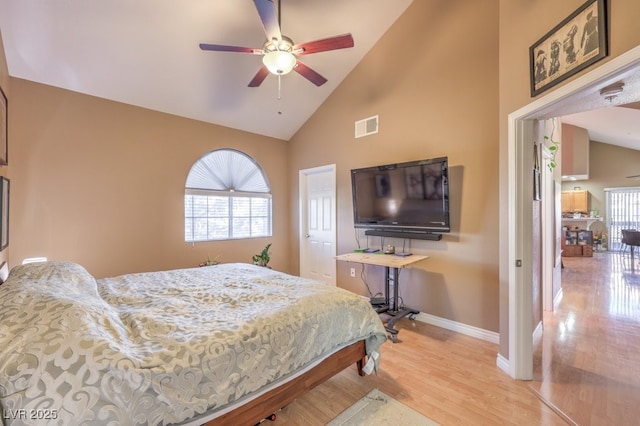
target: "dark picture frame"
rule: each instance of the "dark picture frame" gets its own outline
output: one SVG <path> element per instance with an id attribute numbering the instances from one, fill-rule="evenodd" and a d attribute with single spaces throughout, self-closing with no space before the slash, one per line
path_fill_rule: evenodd
<path id="1" fill-rule="evenodd" d="M 10 189 L 10 181 L 4 176 L 0 178 L 0 251 L 5 249 L 9 244 L 9 211 Z"/>
<path id="2" fill-rule="evenodd" d="M 2 88 L 0 86 L 0 166 L 4 165 L 8 165 L 8 101 L 6 96 Z"/>
<path id="3" fill-rule="evenodd" d="M 529 51 L 530 61 L 530 76 L 531 96 L 533 97 L 554 86 L 597 62 L 608 55 L 608 35 L 606 5 L 606 0 L 589 0 L 530 47 Z"/>

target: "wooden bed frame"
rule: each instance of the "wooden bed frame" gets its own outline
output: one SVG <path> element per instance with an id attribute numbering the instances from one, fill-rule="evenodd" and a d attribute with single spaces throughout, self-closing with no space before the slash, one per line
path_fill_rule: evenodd
<path id="1" fill-rule="evenodd" d="M 366 356 L 364 339 L 346 347 L 328 357 L 315 367 L 294 379 L 231 411 L 206 423 L 205 426 L 227 425 L 231 424 L 242 425 L 255 425 L 271 414 L 276 412 L 295 400 L 299 396 L 327 380 L 351 365 L 355 363 L 360 376 L 364 376 L 363 367 Z"/>

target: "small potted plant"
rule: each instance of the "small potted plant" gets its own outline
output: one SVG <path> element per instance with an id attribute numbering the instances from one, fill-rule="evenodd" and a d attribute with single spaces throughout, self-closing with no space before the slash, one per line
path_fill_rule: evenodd
<path id="1" fill-rule="evenodd" d="M 252 259 L 254 265 L 262 266 L 267 267 L 270 260 L 270 256 L 269 251 L 270 248 L 272 243 L 268 243 L 261 252 L 260 254 L 253 255 Z"/>
<path id="2" fill-rule="evenodd" d="M 219 255 L 217 256 L 213 259 L 212 260 L 208 254 L 206 261 L 200 263 L 199 265 L 200 267 L 217 265 L 220 262 L 216 259 L 218 259 Z"/>

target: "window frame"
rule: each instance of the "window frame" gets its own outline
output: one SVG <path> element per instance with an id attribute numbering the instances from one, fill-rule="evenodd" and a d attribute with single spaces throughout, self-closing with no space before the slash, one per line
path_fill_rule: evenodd
<path id="1" fill-rule="evenodd" d="M 185 185 L 184 202 L 184 238 L 186 243 L 248 239 L 269 237 L 273 236 L 273 206 L 269 183 L 262 168 L 252 157 L 240 151 L 232 149 L 217 149 L 202 156 L 192 165 L 187 180 L 187 185 L 191 173 L 195 167 L 199 167 L 199 162 L 205 161 L 208 156 L 224 150 L 226 156 L 229 152 L 246 157 L 256 168 L 251 173 L 259 172 L 264 185 L 269 192 L 260 192 L 244 191 L 231 188 L 225 190 L 213 189 L 191 188 Z M 209 204 L 207 204 L 205 216 L 195 214 L 195 198 L 191 198 L 191 206 L 188 205 L 190 197 L 207 197 L 207 203 L 210 201 L 208 197 L 227 198 L 226 217 L 213 214 Z M 215 232 L 209 227 L 210 219 L 226 219 L 225 229 L 225 235 L 214 236 Z M 249 232 L 234 232 L 235 219 L 244 219 L 248 221 Z M 234 202 L 240 199 L 249 199 L 249 215 L 234 207 Z M 263 207 L 254 215 L 253 206 L 255 199 L 268 199 L 265 215 Z M 206 219 L 206 237 L 196 236 L 198 228 L 195 220 L 201 220 Z M 266 226 L 254 228 L 254 220 L 262 219 L 266 220 Z M 222 183 L 218 177 L 213 175 L 216 171 L 212 171 L 212 179 L 218 186 Z"/>

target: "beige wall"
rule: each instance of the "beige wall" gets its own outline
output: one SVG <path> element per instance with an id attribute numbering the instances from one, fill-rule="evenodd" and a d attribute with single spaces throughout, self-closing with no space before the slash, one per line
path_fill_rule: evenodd
<path id="1" fill-rule="evenodd" d="M 355 248 L 348 171 L 355 167 L 447 155 L 450 159 L 453 231 L 440 242 L 411 241 L 411 250 L 432 255 L 420 270 L 402 272 L 403 301 L 433 315 L 501 333 L 500 354 L 508 355 L 508 290 L 506 257 L 506 234 L 500 232 L 507 220 L 506 187 L 507 114 L 530 103 L 528 47 L 582 4 L 584 0 L 457 0 L 416 0 L 352 73 L 288 143 L 72 93 L 11 78 L 10 128 L 12 176 L 11 263 L 16 264 L 24 257 L 42 255 L 79 261 L 99 276 L 134 271 L 188 266 L 220 253 L 223 261 L 247 260 L 268 241 L 185 244 L 182 239 L 182 191 L 188 168 L 202 153 L 223 146 L 239 147 L 258 160 L 267 172 L 274 189 L 274 267 L 296 273 L 298 263 L 297 170 L 332 163 L 337 164 L 339 253 Z M 617 0 L 610 5 L 610 55 L 594 68 L 640 43 L 640 33 L 633 30 L 640 14 L 637 0 Z M 357 140 L 353 138 L 353 122 L 374 114 L 380 114 L 380 134 Z M 338 283 L 365 295 L 363 283 L 349 277 L 347 265 L 339 265 Z M 369 281 L 373 291 L 381 289 L 381 273 L 373 270 Z M 7 85 L 5 57 L 1 55 L 0 79 Z"/>
<path id="2" fill-rule="evenodd" d="M 568 0 L 559 2 L 555 0 L 500 0 L 500 32 L 499 69 L 500 78 L 499 97 L 500 165 L 500 194 L 501 198 L 500 215 L 502 222 L 507 225 L 507 170 L 505 161 L 507 149 L 507 115 L 531 103 L 529 77 L 529 47 L 551 29 L 583 4 L 585 0 Z M 640 32 L 635 30 L 640 14 L 640 4 L 635 0 L 609 0 L 609 33 L 610 53 L 608 57 L 594 65 L 593 69 L 640 44 Z M 503 261 L 500 266 L 500 352 L 503 356 L 508 357 L 508 305 L 509 289 L 507 264 Z M 500 257 L 505 260 L 508 256 L 506 234 L 500 234 Z M 582 72 L 550 90 L 554 90 L 585 73 Z"/>
<path id="3" fill-rule="evenodd" d="M 12 168 L 11 264 L 16 265 L 25 257 L 42 256 L 79 262 L 97 277 L 132 272 L 195 266 L 209 255 L 225 262 L 239 261 L 250 262 L 252 255 L 259 252 L 267 242 L 272 242 L 272 265 L 282 270 L 289 270 L 289 241 L 288 236 L 289 210 L 286 142 L 109 101 L 18 79 L 12 79 L 12 124 L 11 158 Z M 184 184 L 191 165 L 202 155 L 214 149 L 232 146 L 254 157 L 266 171 L 273 192 L 274 237 L 249 240 L 185 244 L 184 239 Z"/>
<path id="4" fill-rule="evenodd" d="M 8 100 L 8 105 L 10 105 L 9 100 L 11 96 L 10 91 L 10 80 L 2 36 L 0 31 L 0 86 L 4 92 Z M 4 262 L 9 262 L 9 246 L 0 253 L 0 265 Z M 8 166 L 0 166 L 0 176 L 4 176 L 10 179 L 9 168 Z"/>
<path id="5" fill-rule="evenodd" d="M 346 253 L 357 247 L 353 225 L 350 174 L 352 168 L 443 156 L 449 156 L 452 232 L 439 241 L 410 240 L 411 251 L 432 256 L 420 268 L 401 271 L 401 295 L 405 303 L 426 313 L 492 331 L 498 332 L 498 114 L 498 2 L 438 1 L 415 1 L 291 141 L 292 223 L 290 227 L 293 265 L 298 263 L 297 181 L 298 170 L 333 163 L 337 165 L 338 253 Z M 379 114 L 379 134 L 359 139 L 354 139 L 354 121 Z M 338 264 L 338 285 L 364 295 L 369 294 L 360 279 L 349 277 L 349 264 Z M 382 290 L 382 268 L 369 267 L 367 273 L 372 293 Z M 379 237 L 370 237 L 368 245 L 380 247 Z M 386 238 L 384 242 L 402 246 L 402 240 Z"/>

